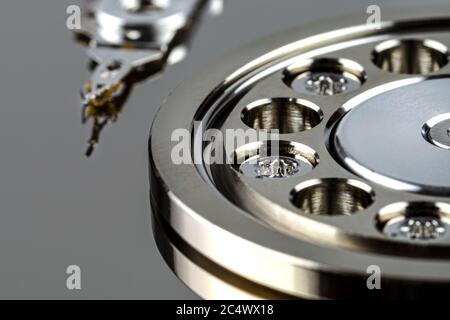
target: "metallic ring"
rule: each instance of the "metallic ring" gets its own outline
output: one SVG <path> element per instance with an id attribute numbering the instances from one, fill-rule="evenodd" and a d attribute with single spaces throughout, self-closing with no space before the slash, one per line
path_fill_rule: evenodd
<path id="1" fill-rule="evenodd" d="M 443 295 L 450 286 L 450 226 L 448 219 L 450 171 L 442 165 L 446 159 L 450 161 L 449 151 L 429 143 L 423 136 L 423 125 L 434 115 L 443 114 L 450 72 L 446 47 L 450 45 L 450 17 L 438 18 L 439 9 L 427 9 L 423 17 L 411 18 L 411 12 L 396 13 L 390 22 L 382 22 L 378 29 L 370 25 L 357 25 L 340 29 L 341 21 L 313 27 L 317 35 L 307 36 L 304 27 L 280 34 L 275 42 L 263 40 L 254 44 L 177 89 L 160 110 L 153 124 L 149 143 L 151 188 L 150 193 L 156 239 L 165 259 L 181 279 L 204 298 L 370 298 L 426 297 Z M 239 130 L 258 140 L 250 142 L 244 139 L 231 148 L 214 148 L 214 142 L 225 137 L 227 130 Z M 173 158 L 184 132 L 188 134 L 188 163 L 177 163 Z M 381 289 L 370 285 L 371 270 L 379 270 Z M 223 153 L 223 163 L 211 162 L 213 151 L 215 155 Z M 398 141 L 408 143 L 405 147 L 393 148 Z M 205 139 L 205 134 L 211 128 L 214 138 Z M 426 152 L 410 156 L 407 150 Z M 440 175 L 429 175 L 435 169 Z M 411 112 L 404 111 L 410 104 Z"/>

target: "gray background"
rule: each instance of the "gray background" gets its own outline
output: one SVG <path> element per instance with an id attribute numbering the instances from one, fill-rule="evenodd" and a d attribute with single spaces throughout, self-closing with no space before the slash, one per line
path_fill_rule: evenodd
<path id="1" fill-rule="evenodd" d="M 84 152 L 90 128 L 80 124 L 80 109 L 79 88 L 89 75 L 86 68 L 87 60 L 82 47 L 76 44 L 65 26 L 67 6 L 79 2 L 62 0 L 11 0 L 0 2 L 0 149 L 0 298 L 76 299 L 80 298 L 133 299 L 189 299 L 197 297 L 177 279 L 166 266 L 157 250 L 151 233 L 148 188 L 147 138 L 152 118 L 168 93 L 183 80 L 188 80 L 193 75 L 239 46 L 289 27 L 359 11 L 362 23 L 366 20 L 365 10 L 369 4 L 379 4 L 384 11 L 393 6 L 422 4 L 421 0 L 413 1 L 311 0 L 225 0 L 225 10 L 221 17 L 205 18 L 194 40 L 188 59 L 165 70 L 163 75 L 142 84 L 135 89 L 117 123 L 108 126 L 92 158 L 86 160 Z M 66 267 L 73 263 L 82 268 L 82 291 L 70 291 L 66 289 Z M 443 1 L 427 1 L 427 3 L 446 3 Z"/>

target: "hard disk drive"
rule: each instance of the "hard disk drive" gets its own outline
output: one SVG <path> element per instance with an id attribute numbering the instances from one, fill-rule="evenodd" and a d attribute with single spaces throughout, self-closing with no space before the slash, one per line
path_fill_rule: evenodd
<path id="1" fill-rule="evenodd" d="M 167 262 L 176 274 L 199 295 L 206 298 L 398 298 L 402 297 L 421 298 L 442 295 L 450 286 L 450 67 L 449 63 L 450 19 L 433 9 L 420 11 L 408 10 L 391 11 L 389 18 L 375 24 L 362 24 L 360 16 L 297 27 L 253 43 L 207 68 L 174 91 L 160 110 L 153 123 L 149 145 L 151 189 L 150 193 L 156 239 Z M 379 288 L 372 288 L 370 276 L 379 272 Z"/>

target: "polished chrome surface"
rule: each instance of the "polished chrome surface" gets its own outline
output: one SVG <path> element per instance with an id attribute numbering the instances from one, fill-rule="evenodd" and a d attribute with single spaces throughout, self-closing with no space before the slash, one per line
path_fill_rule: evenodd
<path id="1" fill-rule="evenodd" d="M 172 250 L 161 249 L 168 261 L 176 258 L 183 249 L 183 263 L 170 265 L 191 288 L 205 297 L 220 297 L 214 287 L 218 282 L 216 277 L 201 284 L 195 283 L 196 276 L 203 280 L 216 266 L 231 273 L 236 281 L 268 289 L 278 297 L 317 298 L 387 298 L 440 296 L 450 288 L 448 218 L 450 153 L 427 140 L 423 130 L 432 117 L 448 113 L 448 90 L 450 69 L 447 48 L 450 44 L 450 17 L 439 17 L 439 10 L 429 10 L 418 17 L 416 12 L 399 12 L 379 28 L 349 23 L 349 27 L 341 29 L 323 25 L 291 30 L 279 35 L 276 42 L 263 40 L 241 51 L 177 89 L 160 111 L 153 124 L 150 142 L 151 203 L 156 218 L 164 227 L 158 231 L 170 236 L 163 243 L 170 244 Z M 194 121 L 202 121 L 203 128 L 225 132 L 231 129 L 261 133 L 265 130 L 279 130 L 277 135 L 267 134 L 263 140 L 255 142 L 240 141 L 234 150 L 225 149 L 225 159 L 233 159 L 232 163 L 216 164 L 210 162 L 212 143 L 192 143 L 191 150 L 192 163 L 179 165 L 171 161 L 171 150 L 177 143 L 171 140 L 172 132 L 181 128 L 198 135 Z M 369 290 L 366 284 L 368 266 L 380 267 L 382 290 Z M 280 153 L 273 159 L 271 144 L 278 140 Z M 346 78 L 356 82 L 348 91 Z M 198 273 L 187 272 L 196 265 Z M 307 164 L 305 169 L 292 159 Z M 300 78 L 301 86 L 292 85 Z M 225 281 L 224 287 L 229 288 L 231 283 Z"/>
<path id="2" fill-rule="evenodd" d="M 360 101 L 340 122 L 335 129 L 333 144 L 338 157 L 348 168 L 361 176 L 390 188 L 426 194 L 450 196 L 450 187 L 449 154 L 447 150 L 437 148 L 425 140 L 422 135 L 423 126 L 429 119 L 449 112 L 448 100 L 450 95 L 447 89 L 450 84 L 450 79 L 444 77 L 433 79 L 417 79 L 417 83 L 410 84 L 403 82 L 401 86 L 391 90 L 386 85 L 384 90 L 374 89 L 380 91 L 363 102 L 365 93 L 354 98 Z M 447 135 L 448 128 L 435 127 L 431 134 L 435 134 L 435 128 L 442 132 L 442 136 Z M 434 137 L 439 141 L 446 142 L 440 137 Z"/>
<path id="3" fill-rule="evenodd" d="M 288 68 L 285 73 L 285 80 L 286 84 L 292 87 L 296 92 L 310 94 L 331 96 L 356 90 L 362 85 L 365 80 L 365 75 L 364 68 L 357 63 L 346 59 L 320 58 L 322 59 L 307 60 L 293 65 Z"/>
<path id="4" fill-rule="evenodd" d="M 77 32 L 85 34 L 90 40 L 94 46 L 121 46 L 125 44 L 133 44 L 141 47 L 160 48 L 168 44 L 172 39 L 177 31 L 188 24 L 202 0 L 179 0 L 163 1 L 159 0 L 145 1 L 94 0 L 86 0 L 83 15 L 84 19 L 82 25 L 82 30 L 76 30 Z"/>
<path id="5" fill-rule="evenodd" d="M 427 121 L 424 125 L 422 130 L 424 138 L 429 142 L 437 146 L 444 149 L 450 149 L 450 113 L 445 113 L 436 116 Z"/>
<path id="6" fill-rule="evenodd" d="M 436 41 L 425 39 L 418 40 L 416 39 L 405 39 L 399 40 L 389 40 L 378 45 L 373 52 L 373 61 L 377 66 L 386 71 L 402 74 L 427 74 L 437 71 L 448 63 L 448 50 L 446 46 Z"/>
<path id="7" fill-rule="evenodd" d="M 201 0 L 191 0 L 151 1 L 139 1 L 136 3 L 130 3 L 130 1 L 123 1 L 99 0 L 96 9 L 96 21 L 98 28 L 97 32 L 100 39 L 108 43 L 120 45 L 129 42 L 149 42 L 145 46 L 164 45 L 169 43 L 177 31 L 187 25 Z"/>
<path id="8" fill-rule="evenodd" d="M 85 2 L 81 29 L 74 30 L 81 42 L 87 46 L 86 52 L 93 63 L 91 78 L 82 88 L 81 93 L 83 107 L 82 112 L 82 119 L 85 123 L 92 117 L 93 127 L 86 154 L 90 156 L 98 142 L 101 132 L 108 123 L 116 120 L 122 109 L 135 83 L 157 74 L 168 64 L 173 64 L 181 60 L 186 56 L 189 34 L 195 24 L 197 15 L 201 12 L 208 0 L 130 0 L 94 0 Z"/>

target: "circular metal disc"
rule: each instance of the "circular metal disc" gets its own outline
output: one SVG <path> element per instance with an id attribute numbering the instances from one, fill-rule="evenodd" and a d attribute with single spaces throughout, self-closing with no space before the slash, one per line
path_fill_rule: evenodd
<path id="1" fill-rule="evenodd" d="M 390 84 L 384 86 L 385 91 L 378 88 L 373 89 L 378 94 L 358 104 L 343 118 L 337 127 L 334 137 L 335 148 L 340 158 L 348 168 L 363 177 L 391 188 L 420 193 L 437 194 L 446 196 L 450 195 L 450 152 L 442 148 L 438 148 L 427 141 L 422 134 L 423 127 L 430 119 L 450 112 L 450 78 L 439 78 L 426 80 L 411 84 L 409 80 L 406 85 L 389 90 Z M 447 135 L 447 126 L 443 131 L 442 135 Z M 398 86 L 402 82 L 391 85 Z M 368 95 L 367 91 L 361 95 Z"/>
<path id="2" fill-rule="evenodd" d="M 228 57 L 176 90 L 159 112 L 153 124 L 149 146 L 150 154 L 151 199 L 156 239 L 165 259 L 179 277 L 204 298 L 289 298 L 387 298 L 443 296 L 450 287 L 450 203 L 449 150 L 438 146 L 432 141 L 443 141 L 432 118 L 448 112 L 450 69 L 446 47 L 450 45 L 450 17 L 442 17 L 442 8 L 428 9 L 420 12 L 403 10 L 394 14 L 378 26 L 360 25 L 360 16 L 290 30 L 268 40 L 262 40 Z M 249 143 L 245 139 L 232 148 L 214 148 L 213 141 L 231 129 L 254 134 L 259 141 Z M 174 132 L 188 137 L 187 162 L 173 161 L 173 155 L 180 142 L 174 139 Z M 237 163 L 211 163 L 212 152 L 223 152 L 225 159 L 244 160 L 243 169 Z M 380 271 L 381 290 L 371 290 L 367 280 L 373 270 Z M 305 92 L 292 85 L 299 76 L 303 87 L 312 89 Z M 214 139 L 202 140 L 203 132 L 214 129 Z M 264 129 L 278 129 L 279 135 L 270 134 L 260 137 Z M 272 148 L 273 140 L 278 140 L 278 159 Z M 342 78 L 358 78 L 357 86 Z M 255 166 L 246 166 L 248 159 L 258 160 Z"/>

